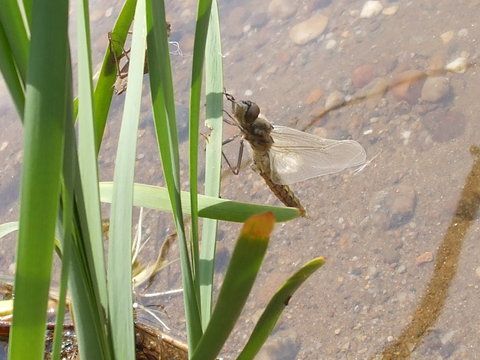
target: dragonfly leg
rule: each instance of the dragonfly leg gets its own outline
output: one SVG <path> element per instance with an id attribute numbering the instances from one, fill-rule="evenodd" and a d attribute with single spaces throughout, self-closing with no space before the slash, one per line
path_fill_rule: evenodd
<path id="1" fill-rule="evenodd" d="M 229 112 L 225 110 L 222 111 L 229 117 L 229 119 L 223 118 L 223 121 L 228 124 L 234 126 L 238 126 L 235 120 Z"/>
<path id="2" fill-rule="evenodd" d="M 238 157 L 237 162 L 237 164 L 233 167 L 223 151 L 222 149 L 222 155 L 230 169 L 234 175 L 238 175 L 241 165 L 243 155 L 244 145 L 244 141 L 243 137 L 240 141 L 240 145 Z M 236 137 L 240 136 L 240 134 L 238 134 L 224 141 L 222 144 L 223 145 L 227 144 L 233 141 Z"/>

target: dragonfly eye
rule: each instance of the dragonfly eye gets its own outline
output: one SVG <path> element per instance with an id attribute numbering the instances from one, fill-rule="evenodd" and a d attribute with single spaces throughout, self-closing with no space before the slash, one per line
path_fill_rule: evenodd
<path id="1" fill-rule="evenodd" d="M 251 101 L 243 101 L 243 102 L 247 107 L 245 114 L 245 120 L 249 123 L 253 123 L 258 117 L 260 113 L 260 110 L 257 104 Z"/>

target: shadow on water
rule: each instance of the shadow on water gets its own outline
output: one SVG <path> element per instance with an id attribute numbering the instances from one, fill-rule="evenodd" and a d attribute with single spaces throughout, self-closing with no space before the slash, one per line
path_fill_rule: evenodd
<path id="1" fill-rule="evenodd" d="M 470 151 L 474 158 L 474 162 L 471 170 L 466 179 L 462 193 L 453 217 L 437 253 L 435 267 L 432 277 L 426 287 L 425 293 L 414 313 L 411 321 L 396 340 L 383 351 L 382 359 L 407 359 L 413 351 L 421 342 L 440 315 L 445 304 L 450 286 L 455 276 L 464 239 L 468 230 L 478 214 L 478 210 L 480 206 L 480 146 L 471 146 Z"/>

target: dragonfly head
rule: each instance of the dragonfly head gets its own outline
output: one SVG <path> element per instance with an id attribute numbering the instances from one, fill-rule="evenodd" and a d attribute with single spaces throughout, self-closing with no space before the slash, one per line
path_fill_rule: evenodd
<path id="1" fill-rule="evenodd" d="M 247 100 L 248 101 L 242 101 L 241 103 L 246 107 L 244 117 L 245 117 L 245 121 L 250 124 L 254 122 L 258 117 L 260 113 L 260 109 L 257 104 L 251 101 Z"/>

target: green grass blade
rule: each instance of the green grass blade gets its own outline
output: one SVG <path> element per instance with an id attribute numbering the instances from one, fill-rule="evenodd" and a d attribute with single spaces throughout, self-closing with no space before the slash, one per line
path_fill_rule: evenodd
<path id="1" fill-rule="evenodd" d="M 28 30 L 25 23 L 20 6 L 23 4 L 16 0 L 6 0 L 1 2 L 0 20 L 9 44 L 19 75 L 20 81 L 24 86 L 27 75 L 27 68 L 29 49 L 29 43 Z"/>
<path id="2" fill-rule="evenodd" d="M 246 360 L 253 359 L 269 336 L 283 311 L 288 304 L 291 297 L 300 286 L 317 270 L 325 263 L 323 256 L 312 260 L 304 265 L 293 275 L 285 282 L 272 298 L 258 321 L 248 341 L 237 360 Z"/>
<path id="3" fill-rule="evenodd" d="M 98 184 L 98 172 L 97 168 L 95 144 L 93 102 L 92 68 L 91 61 L 91 47 L 89 23 L 88 0 L 78 0 L 77 5 L 77 36 L 78 90 L 78 159 L 83 193 L 86 210 L 89 237 L 92 249 L 95 277 L 99 286 L 100 302 L 104 309 L 108 312 L 108 301 L 107 296 L 104 248 L 103 244 L 101 218 Z"/>
<path id="4" fill-rule="evenodd" d="M 82 189 L 83 189 L 78 160 L 75 129 L 72 114 L 72 121 L 67 122 L 64 163 L 70 162 L 73 169 L 74 181 L 69 181 L 70 176 L 68 163 L 64 165 L 64 181 L 65 191 L 74 192 L 74 205 L 72 229 L 72 241 L 71 268 L 68 286 L 71 294 L 78 346 L 81 359 L 92 359 L 99 358 L 108 360 L 113 359 L 112 345 L 107 334 L 107 320 L 105 308 L 101 305 L 100 287 L 107 284 L 100 284 L 96 276 L 94 261 L 94 247 L 91 243 L 89 228 L 87 221 L 87 212 Z M 69 90 L 72 94 L 71 84 Z M 71 67 L 68 72 L 71 73 Z"/>
<path id="5" fill-rule="evenodd" d="M 179 239 L 180 256 L 182 273 L 182 281 L 184 292 L 184 301 L 188 344 L 191 349 L 197 344 L 202 334 L 199 307 L 199 302 L 193 281 L 192 264 L 190 263 L 189 248 L 186 238 L 180 194 L 180 178 L 178 144 L 178 138 L 176 126 L 173 86 L 166 29 L 165 8 L 163 0 L 154 1 L 147 0 L 148 48 L 148 64 L 150 75 L 150 84 L 153 107 L 153 115 L 163 170 L 173 213 L 175 224 Z"/>
<path id="6" fill-rule="evenodd" d="M 15 105 L 17 112 L 23 121 L 23 115 L 25 100 L 25 92 L 22 79 L 19 76 L 14 58 L 3 27 L 3 25 L 0 21 L 0 55 L 0 69 L 8 89 Z"/>
<path id="7" fill-rule="evenodd" d="M 274 225 L 274 217 L 272 213 L 265 213 L 251 217 L 245 222 L 234 250 L 210 321 L 206 330 L 192 356 L 192 360 L 214 359 L 220 351 L 234 326 L 244 306 L 255 280 L 267 249 L 270 235 Z"/>
<path id="8" fill-rule="evenodd" d="M 62 198 L 61 214 L 63 213 L 61 224 L 63 225 L 62 248 L 61 260 L 62 260 L 60 283 L 60 288 L 59 292 L 52 352 L 52 359 L 59 360 L 61 355 L 63 335 L 63 331 L 66 303 L 66 299 L 71 262 L 72 241 L 73 227 L 73 211 L 74 205 L 73 194 L 75 174 L 75 150 L 74 152 L 75 142 L 74 132 L 71 128 L 73 121 L 73 110 L 71 105 L 72 91 L 70 90 L 67 95 L 69 100 L 67 111 L 67 128 L 65 134 L 63 165 Z M 69 87 L 71 90 L 71 82 Z"/>
<path id="9" fill-rule="evenodd" d="M 198 5 L 192 65 L 192 75 L 190 91 L 189 141 L 189 172 L 191 215 L 192 251 L 193 264 L 198 293 L 199 293 L 199 274 L 198 265 L 199 261 L 198 226 L 198 161 L 200 102 L 203 68 L 205 53 L 205 47 L 210 17 L 211 6 L 212 0 L 199 0 Z"/>
<path id="10" fill-rule="evenodd" d="M 133 322 L 133 303 L 131 285 L 132 274 L 131 270 L 132 224 L 133 185 L 137 135 L 142 95 L 142 89 L 146 44 L 146 9 L 145 0 L 138 0 L 135 12 L 132 40 L 132 48 L 130 56 L 129 79 L 120 133 L 115 167 L 109 238 L 108 265 L 108 283 L 110 326 L 113 342 L 115 357 L 125 359 L 135 359 L 135 352 Z"/>
<path id="11" fill-rule="evenodd" d="M 206 146 L 205 183 L 205 195 L 218 198 L 220 193 L 220 187 L 222 140 L 223 110 L 223 76 L 221 43 L 217 1 L 213 0 L 210 17 L 209 28 L 206 45 L 205 60 L 206 114 L 206 127 L 211 129 Z M 212 302 L 212 289 L 214 270 L 214 260 L 216 244 L 217 221 L 212 219 L 204 219 L 202 226 L 202 240 L 200 252 L 199 274 L 202 320 L 203 329 L 205 329 L 211 316 Z"/>
<path id="12" fill-rule="evenodd" d="M 55 231 L 60 191 L 60 180 L 66 116 L 67 91 L 65 85 L 67 77 L 68 45 L 68 1 L 54 0 L 36 0 L 33 5 L 32 18 L 32 32 L 24 120 L 25 127 L 24 160 L 22 177 L 20 223 L 15 284 L 14 314 L 9 347 L 9 359 L 43 359 L 45 322 L 51 271 Z"/>
<path id="13" fill-rule="evenodd" d="M 299 216 L 298 209 L 287 207 L 279 207 L 238 202 L 231 200 L 199 195 L 199 216 L 205 218 L 235 222 L 245 222 L 250 216 L 261 213 L 268 212 L 273 212 L 277 222 L 282 222 L 291 220 Z M 169 191 L 165 188 L 149 185 L 134 183 L 134 197 L 133 202 L 135 206 L 142 207 L 164 211 L 172 211 L 172 206 L 170 202 Z M 112 200 L 112 182 L 102 182 L 100 185 L 100 194 L 102 202 L 110 203 Z M 181 196 L 182 208 L 186 214 L 190 213 L 190 196 L 188 192 L 181 192 Z"/>
<path id="14" fill-rule="evenodd" d="M 116 80 L 117 72 L 113 54 L 111 52 L 110 46 L 107 47 L 101 70 L 100 71 L 94 93 L 95 135 L 96 152 L 98 153 L 101 145 L 108 114 L 113 95 L 113 87 Z M 112 36 L 116 42 L 114 49 L 117 51 L 116 55 L 119 56 L 128 34 L 133 18 L 137 0 L 126 0 L 112 31 Z"/>

